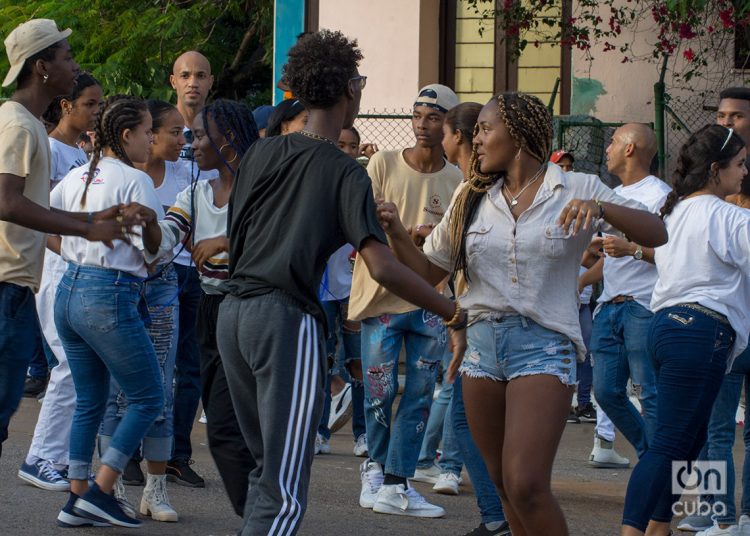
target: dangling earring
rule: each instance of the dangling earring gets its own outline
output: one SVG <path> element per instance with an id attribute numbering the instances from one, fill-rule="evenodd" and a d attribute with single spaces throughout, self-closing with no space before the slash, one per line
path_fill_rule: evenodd
<path id="1" fill-rule="evenodd" d="M 522 149 L 520 148 L 519 147 L 517 154 L 515 156 L 515 160 L 520 160 L 520 157 Z"/>
<path id="2" fill-rule="evenodd" d="M 237 158 L 238 154 L 235 150 L 235 154 L 234 157 L 230 160 L 226 161 L 227 163 L 228 164 L 233 163 Z M 224 144 L 219 148 L 219 152 L 221 155 L 221 153 L 225 147 L 229 147 L 229 144 Z"/>
<path id="3" fill-rule="evenodd" d="M 43 84 L 46 84 L 48 80 L 49 77 L 48 74 L 45 73 L 43 76 Z"/>

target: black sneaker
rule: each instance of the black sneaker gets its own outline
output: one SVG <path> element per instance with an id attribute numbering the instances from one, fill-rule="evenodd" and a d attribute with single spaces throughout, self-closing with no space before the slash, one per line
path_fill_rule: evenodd
<path id="1" fill-rule="evenodd" d="M 597 417 L 596 410 L 590 402 L 576 412 L 576 414 L 580 422 L 593 423 L 597 422 Z"/>
<path id="2" fill-rule="evenodd" d="M 45 377 L 36 378 L 36 377 L 27 376 L 24 386 L 24 391 L 23 396 L 30 398 L 36 398 L 39 394 L 44 392 L 46 388 L 48 379 Z"/>
<path id="3" fill-rule="evenodd" d="M 130 459 L 127 464 L 122 476 L 123 483 L 126 485 L 137 486 L 142 486 L 145 482 L 145 478 L 140 466 L 140 462 L 134 459 Z"/>
<path id="4" fill-rule="evenodd" d="M 464 536 L 511 536 L 511 533 L 509 525 L 507 521 L 503 521 L 499 527 L 495 530 L 491 530 L 487 528 L 486 524 L 483 523 L 471 531 L 465 534 Z"/>
<path id="5" fill-rule="evenodd" d="M 89 489 L 84 496 L 75 501 L 73 508 L 73 512 L 77 515 L 101 523 L 109 523 L 113 525 L 130 528 L 135 528 L 142 525 L 142 521 L 129 517 L 121 508 L 114 496 L 103 492 L 95 482 Z"/>
<path id="6" fill-rule="evenodd" d="M 59 513 L 57 519 L 58 526 L 65 528 L 72 528 L 86 526 L 106 527 L 111 526 L 109 523 L 97 521 L 81 516 L 74 512 L 74 504 L 80 497 L 74 493 L 70 492 L 68 501 Z"/>
<path id="7" fill-rule="evenodd" d="M 570 410 L 567 420 L 568 423 L 579 423 L 581 422 L 574 407 L 571 407 Z"/>
<path id="8" fill-rule="evenodd" d="M 191 458 L 190 460 L 174 460 L 169 462 L 166 469 L 167 481 L 188 487 L 201 488 L 205 487 L 205 480 L 195 472 L 190 466 L 195 463 Z"/>

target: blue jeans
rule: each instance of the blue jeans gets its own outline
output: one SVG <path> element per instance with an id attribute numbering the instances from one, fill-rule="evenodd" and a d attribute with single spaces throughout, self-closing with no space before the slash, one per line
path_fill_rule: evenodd
<path id="1" fill-rule="evenodd" d="M 627 490 L 622 523 L 644 531 L 650 519 L 660 522 L 669 522 L 672 518 L 672 505 L 681 498 L 672 494 L 671 478 L 673 461 L 689 461 L 696 460 L 706 439 L 709 418 L 724 377 L 728 357 L 734 342 L 735 334 L 729 325 L 702 312 L 685 306 L 664 308 L 656 313 L 649 335 L 649 346 L 652 350 L 657 379 L 658 395 L 657 429 L 646 451 L 634 469 Z"/>
<path id="2" fill-rule="evenodd" d="M 34 294 L 31 289 L 6 282 L 0 282 L 0 454 L 2 448 L 2 444 L 8 436 L 9 423 L 18 406 L 24 390 L 24 383 L 28 366 L 34 355 L 34 348 L 30 343 L 38 326 L 38 322 Z"/>
<path id="3" fill-rule="evenodd" d="M 591 397 L 591 391 L 593 380 L 593 371 L 589 349 L 592 332 L 592 313 L 589 304 L 582 304 L 579 308 L 579 321 L 581 328 L 583 341 L 587 349 L 586 358 L 584 362 L 577 362 L 577 377 L 578 381 L 577 392 L 577 399 L 578 407 L 581 409 L 590 403 Z"/>
<path id="4" fill-rule="evenodd" d="M 174 400 L 174 446 L 171 461 L 188 461 L 192 456 L 191 433 L 201 395 L 200 358 L 199 348 L 196 332 L 196 322 L 199 303 L 202 293 L 198 272 L 194 266 L 186 266 L 175 263 L 174 266 L 177 273 L 180 292 L 179 297 L 179 337 L 177 345 Z"/>
<path id="5" fill-rule="evenodd" d="M 178 296 L 177 275 L 172 265 L 168 265 L 157 278 L 148 280 L 144 286 L 143 297 L 148 313 L 146 328 L 153 344 L 160 370 L 161 384 L 165 402 L 161 412 L 146 433 L 143 442 L 142 455 L 147 461 L 161 462 L 170 460 L 172 452 L 173 424 L 173 385 L 178 335 Z M 110 393 L 105 414 L 100 431 L 101 453 L 105 452 L 110 443 L 112 437 L 128 407 L 128 402 L 124 391 L 114 378 L 110 384 Z"/>
<path id="6" fill-rule="evenodd" d="M 750 368 L 750 347 L 738 356 L 733 364 L 732 371 L 725 376 L 712 410 L 708 426 L 708 438 L 699 456 L 701 460 L 727 461 L 727 494 L 704 497 L 709 502 L 721 502 L 726 506 L 725 515 L 715 517 L 716 522 L 724 524 L 734 524 L 736 520 L 735 487 L 735 476 L 732 449 L 734 444 L 736 424 L 735 419 L 741 395 L 742 385 Z M 743 468 L 743 514 L 750 512 L 745 503 L 749 500 L 747 496 L 750 491 L 750 475 L 746 475 L 748 467 Z M 746 444 L 746 465 L 747 467 L 747 442 Z"/>
<path id="7" fill-rule="evenodd" d="M 428 417 L 438 370 L 447 342 L 447 333 L 440 318 L 432 313 L 419 309 L 406 313 L 385 315 L 375 318 L 369 318 L 362 321 L 362 361 L 365 378 L 365 412 L 368 447 L 370 458 L 385 467 L 385 473 L 410 479 L 414 475 Z M 392 422 L 392 405 L 398 391 L 398 359 L 403 344 L 406 351 L 406 381 L 397 412 Z"/>
<path id="8" fill-rule="evenodd" d="M 91 462 L 97 430 L 106 410 L 111 375 L 122 388 L 129 402 L 128 407 L 112 436 L 110 446 L 103 454 L 101 462 L 121 473 L 147 431 L 163 409 L 164 401 L 161 374 L 153 346 L 138 310 L 143 283 L 141 279 L 126 273 L 102 268 L 76 265 L 71 263 L 57 289 L 55 304 L 55 321 L 70 367 L 76 391 L 77 403 L 71 427 L 69 477 L 78 480 L 88 479 L 91 471 Z"/>
<path id="9" fill-rule="evenodd" d="M 352 430 L 355 441 L 361 434 L 366 433 L 364 410 L 364 386 L 362 382 L 350 376 L 346 367 L 354 360 L 361 360 L 361 331 L 355 331 L 348 328 L 345 324 L 348 299 L 337 301 L 322 301 L 321 304 L 326 315 L 328 328 L 328 336 L 326 340 L 326 350 L 329 362 L 334 365 L 329 369 L 326 384 L 326 392 L 322 418 L 318 427 L 318 433 L 330 440 L 331 433 L 328 426 L 331 404 L 331 375 L 337 374 L 351 383 L 352 397 Z M 338 338 L 339 332 L 343 343 L 337 353 Z"/>
<path id="10" fill-rule="evenodd" d="M 593 364 L 593 382 L 596 399 L 601 407 L 636 450 L 639 457 L 643 455 L 656 430 L 657 408 L 656 378 L 647 343 L 647 337 L 653 314 L 635 301 L 626 301 L 618 304 L 608 303 L 604 304 L 594 319 L 590 348 Z M 640 386 L 639 397 L 643 412 L 643 417 L 630 401 L 627 394 L 627 382 L 630 377 L 634 386 Z"/>
<path id="11" fill-rule="evenodd" d="M 452 409 L 451 413 L 455 436 L 470 479 L 472 484 L 480 512 L 482 523 L 489 523 L 506 521 L 500 498 L 479 451 L 473 440 L 466 416 L 462 392 L 462 379 L 459 374 L 453 385 Z"/>
<path id="12" fill-rule="evenodd" d="M 444 379 L 441 390 L 437 398 L 433 401 L 417 465 L 420 468 L 430 468 L 433 464 L 442 438 L 443 448 L 439 464 L 443 473 L 449 472 L 459 476 L 463 465 L 461 453 L 455 435 L 455 431 L 452 418 L 452 412 L 453 384 Z M 453 354 L 446 349 L 442 365 L 446 373 Z"/>

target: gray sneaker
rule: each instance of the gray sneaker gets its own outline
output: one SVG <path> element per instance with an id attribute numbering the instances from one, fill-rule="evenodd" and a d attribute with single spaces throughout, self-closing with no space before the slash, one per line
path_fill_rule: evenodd
<path id="1" fill-rule="evenodd" d="M 714 525 L 710 516 L 700 516 L 694 515 L 692 516 L 688 516 L 678 522 L 677 529 L 682 531 L 693 532 L 699 532 L 710 528 Z"/>

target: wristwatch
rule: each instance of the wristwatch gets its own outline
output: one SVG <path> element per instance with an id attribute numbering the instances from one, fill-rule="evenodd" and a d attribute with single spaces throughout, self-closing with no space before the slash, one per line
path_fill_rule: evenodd
<path id="1" fill-rule="evenodd" d="M 636 249 L 633 255 L 633 257 L 637 260 L 642 260 L 643 256 L 643 251 L 642 246 L 638 245 L 637 245 Z"/>

